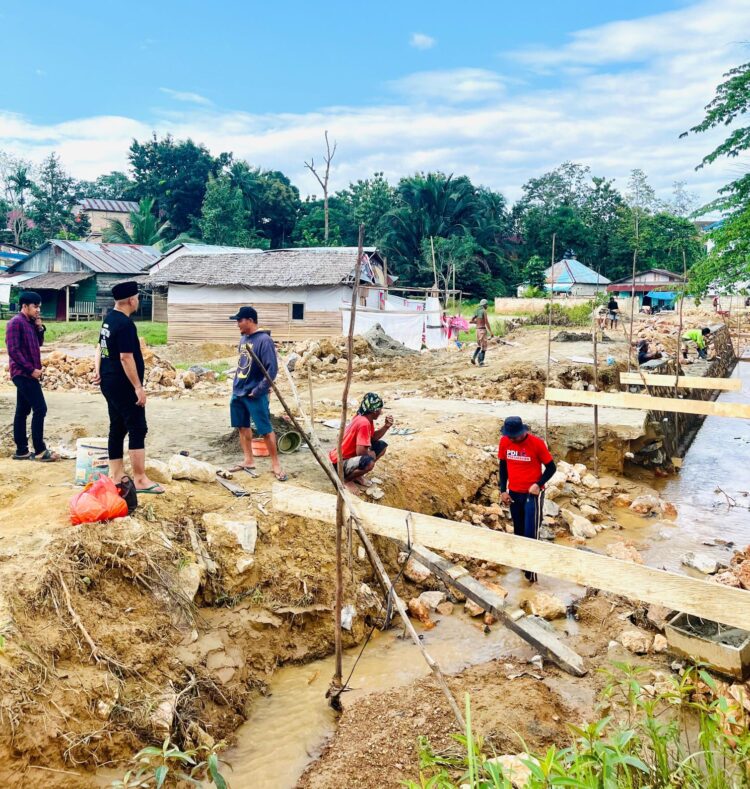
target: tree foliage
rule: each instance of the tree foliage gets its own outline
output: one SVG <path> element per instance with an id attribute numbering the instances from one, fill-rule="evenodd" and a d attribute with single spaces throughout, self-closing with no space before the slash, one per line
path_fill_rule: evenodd
<path id="1" fill-rule="evenodd" d="M 87 216 L 76 212 L 75 208 L 81 196 L 76 189 L 75 181 L 64 170 L 58 156 L 52 152 L 42 163 L 37 180 L 31 184 L 30 189 L 33 200 L 28 214 L 35 226 L 27 233 L 28 236 L 34 235 L 34 241 L 41 243 L 50 238 L 84 238 L 90 231 L 90 223 Z"/>
<path id="2" fill-rule="evenodd" d="M 243 247 L 267 248 L 268 241 L 258 236 L 249 226 L 250 217 L 245 207 L 245 203 L 241 189 L 233 184 L 231 179 L 227 174 L 215 178 L 209 177 L 200 219 L 198 225 L 204 242 L 210 244 Z"/>
<path id="3" fill-rule="evenodd" d="M 175 236 L 195 230 L 199 220 L 209 178 L 218 176 L 231 162 L 231 154 L 223 153 L 214 158 L 205 146 L 195 144 L 192 140 L 176 141 L 170 134 L 159 140 L 155 133 L 150 141 L 143 143 L 134 140 L 130 147 L 129 158 L 135 184 L 133 191 L 135 198 L 151 197 L 155 199 L 157 212 L 169 222 L 169 233 Z"/>
<path id="4" fill-rule="evenodd" d="M 90 198 L 112 200 L 130 200 L 136 186 L 123 171 L 114 171 L 99 176 L 93 181 L 78 181 L 77 190 L 83 197 Z"/>

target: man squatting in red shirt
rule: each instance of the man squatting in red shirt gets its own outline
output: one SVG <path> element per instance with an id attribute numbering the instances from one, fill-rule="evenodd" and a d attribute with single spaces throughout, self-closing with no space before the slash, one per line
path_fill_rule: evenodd
<path id="1" fill-rule="evenodd" d="M 499 486 L 503 503 L 509 504 L 515 535 L 536 539 L 542 518 L 544 499 L 544 486 L 555 473 L 556 467 L 545 441 L 531 433 L 520 417 L 507 417 L 503 424 L 498 452 L 499 464 Z M 532 583 L 537 581 L 537 573 L 525 571 L 525 579 Z"/>

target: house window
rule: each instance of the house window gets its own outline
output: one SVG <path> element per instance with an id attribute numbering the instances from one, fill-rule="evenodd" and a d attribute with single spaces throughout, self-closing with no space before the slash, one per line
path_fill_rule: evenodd
<path id="1" fill-rule="evenodd" d="M 305 307 L 304 303 L 292 303 L 291 307 L 292 309 L 292 314 L 291 316 L 293 321 L 304 321 L 304 315 Z"/>

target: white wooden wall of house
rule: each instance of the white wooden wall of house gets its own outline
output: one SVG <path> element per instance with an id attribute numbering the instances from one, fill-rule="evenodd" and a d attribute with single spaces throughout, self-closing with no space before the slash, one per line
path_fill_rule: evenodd
<path id="1" fill-rule="evenodd" d="M 346 286 L 316 286 L 288 288 L 244 288 L 219 286 L 170 284 L 168 292 L 167 303 L 168 325 L 168 338 L 170 342 L 235 342 L 238 337 L 237 325 L 228 318 L 242 306 L 250 305 L 258 309 L 260 328 L 269 329 L 276 340 L 297 340 L 341 335 L 341 303 L 351 299 L 351 289 Z M 304 316 L 302 320 L 292 319 L 293 304 L 304 304 Z"/>

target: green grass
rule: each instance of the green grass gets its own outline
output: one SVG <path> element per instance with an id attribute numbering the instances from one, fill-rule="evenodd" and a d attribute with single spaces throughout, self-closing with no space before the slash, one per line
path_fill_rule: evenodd
<path id="1" fill-rule="evenodd" d="M 614 663 L 601 698 L 598 720 L 578 727 L 568 723 L 569 734 L 566 742 L 551 746 L 545 753 L 531 753 L 519 736 L 518 751 L 531 773 L 526 789 L 549 789 L 553 787 L 577 787 L 581 789 L 674 789 L 738 789 L 750 787 L 750 734 L 747 714 L 740 703 L 721 695 L 712 677 L 703 669 L 692 667 L 682 675 L 666 675 L 655 685 L 640 684 L 649 669 Z M 408 789 L 456 789 L 463 785 L 476 789 L 511 789 L 511 782 L 494 760 L 491 745 L 472 731 L 469 698 L 466 694 L 465 733 L 453 735 L 458 747 L 437 754 L 424 736 L 419 739 L 419 782 L 406 782 Z"/>
<path id="2" fill-rule="evenodd" d="M 46 323 L 45 343 L 49 343 L 61 340 L 77 344 L 96 344 L 99 334 L 101 321 L 78 321 L 73 322 L 50 322 Z M 137 321 L 136 324 L 139 334 L 150 346 L 167 344 L 167 322 Z M 0 321 L 0 347 L 5 347 L 5 328 L 8 321 Z"/>

